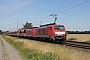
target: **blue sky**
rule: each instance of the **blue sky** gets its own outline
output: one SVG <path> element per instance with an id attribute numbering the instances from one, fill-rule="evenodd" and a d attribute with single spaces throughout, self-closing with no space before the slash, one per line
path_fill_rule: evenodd
<path id="1" fill-rule="evenodd" d="M 89 28 L 90 24 L 90 0 L 0 0 L 0 29 L 4 31 L 11 30 L 9 31 L 17 30 L 17 20 L 19 20 L 18 23 L 18 28 L 22 28 L 23 24 L 25 24 L 27 22 L 33 23 L 33 26 L 39 26 L 39 24 L 41 24 L 40 20 L 41 22 L 42 20 L 42 24 L 50 23 L 53 23 L 54 22 L 54 18 L 52 16 L 48 16 L 52 14 L 57 14 L 57 18 L 58 18 L 56 22 L 58 24 L 64 24 L 66 28 L 66 30 L 90 30 L 90 26 Z"/>

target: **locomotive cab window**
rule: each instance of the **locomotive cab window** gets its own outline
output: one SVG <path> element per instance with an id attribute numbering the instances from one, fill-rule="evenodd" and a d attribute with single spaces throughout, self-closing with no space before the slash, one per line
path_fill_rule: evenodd
<path id="1" fill-rule="evenodd" d="M 54 26 L 54 29 L 57 30 L 65 30 L 64 26 Z"/>

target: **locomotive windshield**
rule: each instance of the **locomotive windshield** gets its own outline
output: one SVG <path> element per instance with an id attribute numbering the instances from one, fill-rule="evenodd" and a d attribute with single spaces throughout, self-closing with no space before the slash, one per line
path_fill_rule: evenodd
<path id="1" fill-rule="evenodd" d="M 54 29 L 57 30 L 65 30 L 64 26 L 54 26 Z"/>

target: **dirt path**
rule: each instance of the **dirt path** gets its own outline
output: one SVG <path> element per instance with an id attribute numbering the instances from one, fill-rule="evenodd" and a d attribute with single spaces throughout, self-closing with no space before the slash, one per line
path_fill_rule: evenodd
<path id="1" fill-rule="evenodd" d="M 20 57 L 22 56 L 20 56 L 18 51 L 16 51 L 13 47 L 12 49 L 12 45 L 11 47 L 0 35 L 0 60 L 25 60 Z"/>

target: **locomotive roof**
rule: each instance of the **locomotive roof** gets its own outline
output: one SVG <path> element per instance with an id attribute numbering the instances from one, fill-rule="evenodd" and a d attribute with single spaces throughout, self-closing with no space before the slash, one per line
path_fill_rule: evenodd
<path id="1" fill-rule="evenodd" d="M 51 24 L 40 25 L 40 27 L 42 27 L 51 25 L 55 25 L 57 23 L 49 23 Z"/>
<path id="2" fill-rule="evenodd" d="M 37 27 L 31 27 L 34 28 L 39 28 Z"/>

